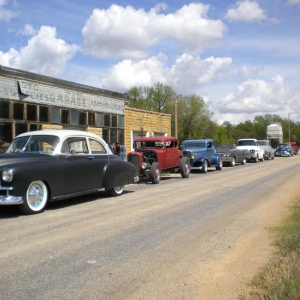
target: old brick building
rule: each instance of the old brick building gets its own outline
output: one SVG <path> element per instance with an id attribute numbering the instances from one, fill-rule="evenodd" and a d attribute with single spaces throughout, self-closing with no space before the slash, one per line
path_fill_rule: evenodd
<path id="1" fill-rule="evenodd" d="M 129 152 L 134 138 L 140 136 L 171 135 L 171 115 L 155 113 L 125 107 L 125 101 L 124 94 L 79 84 L 33 73 L 16 69 L 0 66 L 0 139 L 9 143 L 18 134 L 29 131 L 43 129 L 75 129 L 93 132 L 104 138 L 107 142 L 124 144 Z"/>

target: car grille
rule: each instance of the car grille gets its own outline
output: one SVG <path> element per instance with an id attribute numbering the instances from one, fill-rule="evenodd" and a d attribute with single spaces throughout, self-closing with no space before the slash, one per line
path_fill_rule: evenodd
<path id="1" fill-rule="evenodd" d="M 141 165 L 140 167 L 139 157 L 136 155 L 131 155 L 131 154 L 127 156 L 127 161 L 135 166 L 135 167 L 137 171 L 138 176 L 140 173 Z"/>
<path id="2" fill-rule="evenodd" d="M 191 155 L 191 151 L 183 151 L 183 155 L 186 157 L 191 158 L 192 154 Z"/>

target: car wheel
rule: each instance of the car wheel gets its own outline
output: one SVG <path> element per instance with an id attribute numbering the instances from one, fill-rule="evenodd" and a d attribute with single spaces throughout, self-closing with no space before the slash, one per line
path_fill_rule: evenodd
<path id="1" fill-rule="evenodd" d="M 255 164 L 256 163 L 260 160 L 258 160 L 258 156 L 256 156 L 254 160 Z"/>
<path id="2" fill-rule="evenodd" d="M 220 171 L 220 169 L 221 171 L 223 167 L 223 163 L 222 160 L 220 160 L 218 166 L 217 165 L 216 170 Z"/>
<path id="3" fill-rule="evenodd" d="M 154 184 L 158 184 L 160 182 L 161 178 L 161 172 L 159 164 L 156 162 L 154 162 L 151 166 L 151 168 L 149 172 L 149 176 L 151 180 L 152 183 Z"/>
<path id="4" fill-rule="evenodd" d="M 233 167 L 235 166 L 236 162 L 236 161 L 235 157 L 232 157 L 231 159 L 230 166 Z"/>
<path id="5" fill-rule="evenodd" d="M 263 157 L 259 160 L 262 162 L 264 162 L 264 156 L 261 156 Z"/>
<path id="6" fill-rule="evenodd" d="M 107 191 L 109 194 L 110 195 L 114 197 L 122 195 L 124 191 L 124 186 L 117 186 L 119 187 L 115 187 Z"/>
<path id="7" fill-rule="evenodd" d="M 182 157 L 181 161 L 180 162 L 180 171 L 182 178 L 187 178 L 189 177 L 191 172 L 191 168 L 190 161 L 188 157 Z"/>
<path id="8" fill-rule="evenodd" d="M 48 201 L 48 191 L 47 187 L 44 182 L 40 181 L 35 181 L 31 182 L 27 189 L 25 196 L 24 202 L 19 207 L 20 210 L 24 213 L 29 215 L 32 214 L 36 214 L 44 211 L 46 205 Z"/>
<path id="9" fill-rule="evenodd" d="M 204 163 L 203 161 L 201 172 L 203 173 L 207 173 L 208 171 L 208 165 L 206 160 L 204 160 Z"/>
<path id="10" fill-rule="evenodd" d="M 243 165 L 245 165 L 247 161 L 246 158 L 243 158 L 242 162 L 240 163 Z"/>

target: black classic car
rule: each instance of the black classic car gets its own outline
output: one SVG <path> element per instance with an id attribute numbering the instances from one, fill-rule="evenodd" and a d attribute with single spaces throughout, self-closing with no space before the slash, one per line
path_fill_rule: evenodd
<path id="1" fill-rule="evenodd" d="M 199 171 L 202 173 L 207 173 L 209 167 L 215 167 L 218 171 L 222 170 L 223 166 L 221 155 L 217 153 L 215 149 L 214 142 L 212 139 L 202 139 L 198 140 L 187 140 L 183 141 L 181 146 L 182 150 L 184 156 L 189 158 L 191 166 L 191 170 Z"/>
<path id="2" fill-rule="evenodd" d="M 224 165 L 228 165 L 232 167 L 234 167 L 236 163 L 241 163 L 239 164 L 245 165 L 248 159 L 250 159 L 251 155 L 249 151 L 249 150 L 236 149 L 238 147 L 234 144 L 216 144 L 215 146 L 216 152 L 220 154 Z"/>
<path id="3" fill-rule="evenodd" d="M 43 211 L 48 201 L 50 202 L 101 191 L 105 191 L 114 196 L 118 196 L 123 193 L 125 185 L 139 181 L 134 166 L 112 153 L 105 141 L 96 135 L 88 132 L 69 130 L 42 130 L 21 134 L 15 138 L 5 153 L 0 155 L 0 205 L 17 205 L 24 214 L 35 214 Z"/>

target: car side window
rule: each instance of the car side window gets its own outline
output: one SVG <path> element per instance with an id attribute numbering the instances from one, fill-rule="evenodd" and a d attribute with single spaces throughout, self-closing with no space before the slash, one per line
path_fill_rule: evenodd
<path id="1" fill-rule="evenodd" d="M 93 139 L 89 139 L 89 143 L 92 155 L 93 154 L 106 154 L 107 152 L 104 145 L 103 145 L 98 141 Z"/>
<path id="2" fill-rule="evenodd" d="M 64 142 L 62 146 L 61 151 L 64 154 L 89 154 L 89 151 L 87 146 L 87 142 L 85 138 L 83 137 L 71 137 L 64 141 Z"/>

